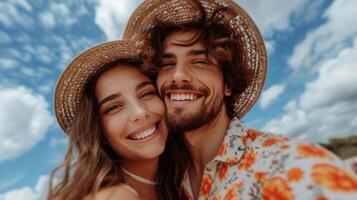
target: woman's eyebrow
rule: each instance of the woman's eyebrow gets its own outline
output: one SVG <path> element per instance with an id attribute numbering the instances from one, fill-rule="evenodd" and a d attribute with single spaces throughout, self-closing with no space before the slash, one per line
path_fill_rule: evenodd
<path id="1" fill-rule="evenodd" d="M 144 81 L 136 85 L 135 90 L 138 90 L 146 86 L 147 85 L 152 85 L 152 82 L 150 81 Z"/>
<path id="2" fill-rule="evenodd" d="M 121 93 L 119 92 L 108 96 L 102 100 L 99 104 L 99 108 L 105 103 L 112 100 L 117 98 L 121 96 Z"/>
<path id="3" fill-rule="evenodd" d="M 108 96 L 102 100 L 99 104 L 99 108 L 100 107 L 105 103 L 112 100 L 117 98 L 121 96 L 122 94 L 119 92 Z M 138 90 L 146 86 L 147 85 L 152 85 L 152 82 L 150 81 L 144 81 L 136 85 L 135 90 Z"/>

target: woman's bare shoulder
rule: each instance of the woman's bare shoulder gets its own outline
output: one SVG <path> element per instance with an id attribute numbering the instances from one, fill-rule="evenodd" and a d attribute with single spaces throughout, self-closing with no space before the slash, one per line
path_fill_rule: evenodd
<path id="1" fill-rule="evenodd" d="M 137 194 L 134 190 L 130 188 L 129 189 L 127 185 L 123 184 L 119 184 L 119 185 L 114 186 L 103 189 L 94 195 L 90 195 L 86 196 L 83 200 L 115 200 L 119 199 L 134 200 L 140 200 L 139 196 Z"/>

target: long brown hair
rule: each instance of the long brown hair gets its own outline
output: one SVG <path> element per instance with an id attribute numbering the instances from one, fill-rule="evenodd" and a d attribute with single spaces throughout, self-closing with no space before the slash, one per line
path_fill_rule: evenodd
<path id="1" fill-rule="evenodd" d="M 107 142 L 103 134 L 97 102 L 94 93 L 94 87 L 97 80 L 102 73 L 113 67 L 124 63 L 133 66 L 140 66 L 140 61 L 126 60 L 119 60 L 102 67 L 87 84 L 82 97 L 75 120 L 68 133 L 69 141 L 68 149 L 62 164 L 53 170 L 51 177 L 48 200 L 56 199 L 57 200 L 75 200 L 82 199 L 87 195 L 96 193 L 101 189 L 119 184 L 124 182 L 123 175 L 121 168 L 121 158 L 111 147 Z M 158 168 L 156 177 L 158 183 L 156 190 L 159 199 L 181 199 L 180 192 L 180 186 L 183 174 L 185 170 L 188 157 L 187 149 L 180 134 L 173 134 L 169 133 L 165 151 L 160 155 Z M 54 183 L 58 173 L 62 174 L 62 178 L 58 183 Z"/>

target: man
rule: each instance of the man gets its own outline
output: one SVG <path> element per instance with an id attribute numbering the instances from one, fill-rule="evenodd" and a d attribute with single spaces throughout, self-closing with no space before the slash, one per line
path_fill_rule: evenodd
<path id="1" fill-rule="evenodd" d="M 343 164 L 337 157 L 317 145 L 290 141 L 286 138 L 271 135 L 247 128 L 239 121 L 256 101 L 262 89 L 266 74 L 266 55 L 263 41 L 254 23 L 244 11 L 231 0 L 199 0 L 176 0 L 168 1 L 152 0 L 143 2 L 129 20 L 124 37 L 132 39 L 144 38 L 139 44 L 148 60 L 155 66 L 159 66 L 157 75 L 156 83 L 167 108 L 167 118 L 171 131 L 184 134 L 192 160 L 183 181 L 183 190 L 188 199 L 357 199 L 357 178 Z"/>

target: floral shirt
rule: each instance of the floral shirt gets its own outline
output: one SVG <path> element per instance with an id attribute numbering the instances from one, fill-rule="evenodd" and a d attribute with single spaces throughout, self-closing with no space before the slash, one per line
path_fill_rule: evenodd
<path id="1" fill-rule="evenodd" d="M 218 153 L 213 160 L 208 163 L 205 169 L 199 192 L 198 200 L 208 199 L 213 200 L 258 199 L 291 200 L 295 199 L 308 200 L 325 200 L 329 199 L 340 200 L 357 200 L 357 177 L 351 170 L 347 168 L 341 160 L 331 153 L 320 146 L 315 144 L 301 143 L 290 140 L 285 137 L 281 137 L 245 128 L 238 119 L 234 119 L 231 123 Z M 187 172 L 182 183 L 182 189 L 188 199 L 193 199 L 190 183 Z"/>

